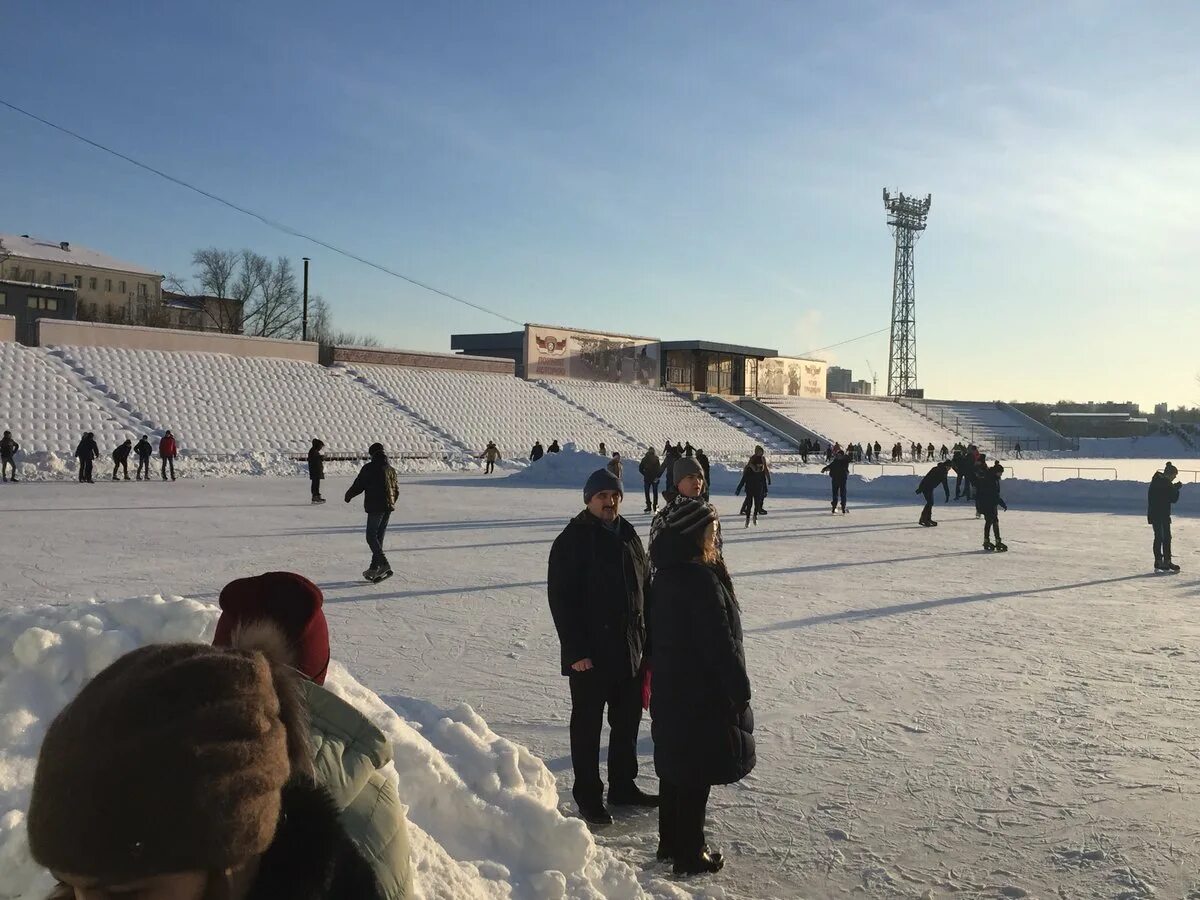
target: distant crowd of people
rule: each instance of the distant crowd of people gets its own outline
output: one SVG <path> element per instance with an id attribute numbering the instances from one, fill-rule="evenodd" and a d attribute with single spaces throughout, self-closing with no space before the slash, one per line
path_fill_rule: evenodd
<path id="1" fill-rule="evenodd" d="M 823 454 L 826 462 L 832 462 L 838 452 L 844 450 L 851 463 L 869 463 L 880 464 L 884 462 L 884 447 L 877 441 L 863 444 L 851 442 L 843 446 L 840 442 L 822 444 L 815 440 L 807 439 L 801 442 L 800 451 L 803 463 L 808 464 L 810 456 Z M 952 448 L 942 443 L 940 450 L 931 442 L 924 446 L 919 442 L 910 442 L 906 452 L 903 441 L 896 441 L 888 451 L 888 460 L 893 463 L 945 460 L 955 453 L 967 451 L 973 444 L 956 443 Z M 1020 460 L 1022 453 L 1022 446 L 1018 441 L 1014 447 L 1014 456 Z"/>
<path id="2" fill-rule="evenodd" d="M 131 455 L 136 455 L 138 461 L 136 467 L 136 481 L 150 480 L 150 460 L 154 451 L 147 435 L 142 435 L 136 445 L 128 437 L 110 453 L 113 464 L 112 481 L 118 481 L 118 472 L 123 473 L 123 480 L 129 481 L 128 461 Z M 94 483 L 94 463 L 103 455 L 93 432 L 85 432 L 73 453 L 78 463 L 78 481 L 82 483 Z M 17 482 L 16 455 L 20 449 L 19 443 L 14 439 L 10 430 L 5 430 L 0 441 L 0 473 L 5 481 Z M 162 481 L 175 480 L 175 461 L 178 451 L 177 442 L 171 431 L 167 430 L 158 441 L 158 452 L 161 462 Z"/>

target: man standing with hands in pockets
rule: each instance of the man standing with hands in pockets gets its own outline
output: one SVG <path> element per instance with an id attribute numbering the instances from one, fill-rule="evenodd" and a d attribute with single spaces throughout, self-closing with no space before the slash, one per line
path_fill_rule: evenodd
<path id="1" fill-rule="evenodd" d="M 589 476 L 584 491 L 585 509 L 570 521 L 551 547 L 548 570 L 549 603 L 560 641 L 562 674 L 569 678 L 572 705 L 570 735 L 574 780 L 573 794 L 583 819 L 593 825 L 609 825 L 613 820 L 604 803 L 604 786 L 599 773 L 599 752 L 605 705 L 610 726 L 608 804 L 657 807 L 658 797 L 643 793 L 637 785 L 637 736 L 642 714 L 642 663 L 646 640 L 644 604 L 648 586 L 649 563 L 637 531 L 619 513 L 624 488 L 614 474 L 602 468 Z"/>

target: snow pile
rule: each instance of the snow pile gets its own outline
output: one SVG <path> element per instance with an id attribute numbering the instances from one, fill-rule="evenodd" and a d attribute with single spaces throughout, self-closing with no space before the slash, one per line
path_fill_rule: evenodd
<path id="1" fill-rule="evenodd" d="M 1196 455 L 1196 447 L 1189 447 L 1175 434 L 1154 434 L 1141 437 L 1117 438 L 1080 438 L 1078 456 L 1092 458 L 1161 458 L 1165 461 L 1179 457 L 1188 457 Z"/>
<path id="2" fill-rule="evenodd" d="M 334 661 L 325 686 L 366 713 L 392 741 L 401 797 L 409 806 L 412 857 L 420 898 L 487 898 L 685 898 L 693 895 L 662 879 L 650 877 L 644 890 L 636 870 L 596 844 L 583 821 L 561 816 L 554 776 L 529 750 L 495 734 L 481 717 L 464 704 L 446 712 L 420 700 L 395 696 L 385 703 Z M 87 680 L 127 651 L 145 643 L 210 640 L 218 612 L 215 606 L 186 598 L 154 596 L 76 605 L 9 610 L 0 615 L 0 898 L 28 900 L 45 897 L 52 880 L 30 857 L 23 824 L 40 742 L 50 720 Z"/>
<path id="3" fill-rule="evenodd" d="M 573 443 L 567 443 L 559 453 L 546 453 L 542 458 L 505 479 L 514 486 L 536 486 L 577 487 L 582 490 L 587 478 L 598 469 L 604 468 L 610 460 L 596 453 L 581 450 Z M 625 459 L 623 465 L 623 481 L 627 491 L 640 484 L 640 476 L 636 470 L 641 459 Z"/>

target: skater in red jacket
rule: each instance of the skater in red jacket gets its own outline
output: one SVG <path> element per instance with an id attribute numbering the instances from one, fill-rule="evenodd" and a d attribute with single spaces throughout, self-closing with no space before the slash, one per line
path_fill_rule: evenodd
<path id="1" fill-rule="evenodd" d="M 161 460 L 161 473 L 163 481 L 167 480 L 168 465 L 170 470 L 170 480 L 175 481 L 174 463 L 177 453 L 177 446 L 176 441 L 171 431 L 167 430 L 159 443 L 159 453 Z"/>

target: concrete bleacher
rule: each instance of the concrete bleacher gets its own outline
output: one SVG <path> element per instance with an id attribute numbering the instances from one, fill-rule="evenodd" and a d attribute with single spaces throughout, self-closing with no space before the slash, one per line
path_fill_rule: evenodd
<path id="1" fill-rule="evenodd" d="M 840 397 L 836 401 L 847 408 L 864 416 L 902 438 L 906 445 L 914 441 L 924 446 L 932 443 L 938 449 L 942 446 L 953 447 L 961 438 L 955 431 L 892 400 L 871 400 Z"/>
<path id="2" fill-rule="evenodd" d="M 770 431 L 754 425 L 744 418 L 745 428 L 736 427 L 731 421 L 718 418 L 687 399 L 669 391 L 631 385 L 561 379 L 542 382 L 547 390 L 571 403 L 588 410 L 646 446 L 659 446 L 668 440 L 681 443 L 688 442 L 711 457 L 744 462 L 759 443 L 772 454 L 794 452 L 794 447 Z"/>
<path id="3" fill-rule="evenodd" d="M 354 364 L 345 368 L 363 381 L 441 431 L 452 440 L 479 454 L 489 441 L 494 441 L 505 459 L 526 459 L 536 439 L 548 447 L 553 440 L 576 443 L 581 449 L 595 451 L 602 441 L 608 449 L 629 456 L 645 451 L 642 443 L 535 383 L 500 374 L 414 367 Z"/>
<path id="4" fill-rule="evenodd" d="M 363 455 L 371 442 L 382 441 L 391 453 L 414 455 L 444 455 L 448 449 L 444 441 L 385 399 L 365 389 L 342 371 L 326 369 L 318 364 L 279 358 L 240 357 L 211 353 L 68 346 L 49 349 L 48 353 L 88 382 L 96 393 L 124 407 L 142 431 L 160 433 L 172 429 L 183 452 L 217 455 L 254 451 L 304 455 L 315 437 L 324 440 L 327 454 Z"/>
<path id="5" fill-rule="evenodd" d="M 107 454 L 128 437 L 137 438 L 135 423 L 118 409 L 93 401 L 78 383 L 52 363 L 41 351 L 10 342 L 0 343 L 0 430 L 10 430 L 25 453 L 53 453 L 61 457 L 71 457 L 84 432 L 93 432 L 102 453 Z"/>
<path id="6" fill-rule="evenodd" d="M 1065 449 L 1071 445 L 1068 441 L 1052 429 L 1034 420 L 1004 403 L 979 401 L 912 400 L 907 399 L 900 402 L 906 407 L 934 423 L 958 433 L 961 440 L 997 451 L 1009 451 L 1014 443 L 1020 442 L 1026 450 L 1042 450 Z"/>
<path id="7" fill-rule="evenodd" d="M 784 396 L 762 396 L 757 399 L 766 406 L 791 419 L 826 442 L 846 444 L 855 442 L 878 441 L 887 445 L 903 439 L 903 435 L 856 410 L 830 400 Z"/>

